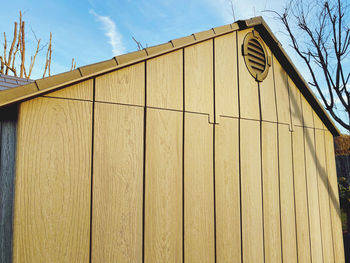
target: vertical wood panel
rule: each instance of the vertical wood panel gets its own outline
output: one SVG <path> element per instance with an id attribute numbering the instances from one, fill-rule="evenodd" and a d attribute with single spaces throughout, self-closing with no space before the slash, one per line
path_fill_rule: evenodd
<path id="1" fill-rule="evenodd" d="M 306 127 L 312 128 L 314 127 L 313 114 L 313 110 L 308 102 L 302 94 L 301 95 L 301 100 L 303 116 L 303 125 Z"/>
<path id="2" fill-rule="evenodd" d="M 91 79 L 70 86 L 47 94 L 45 96 L 55 97 L 60 98 L 68 98 L 73 99 L 88 100 L 92 101 L 93 99 L 93 80 Z"/>
<path id="3" fill-rule="evenodd" d="M 281 249 L 280 217 L 279 188 L 278 161 L 277 129 L 277 123 L 262 122 L 262 162 L 263 184 L 263 200 L 264 234 L 265 262 L 282 262 Z"/>
<path id="4" fill-rule="evenodd" d="M 279 124 L 279 165 L 280 187 L 281 216 L 282 241 L 283 263 L 294 263 L 298 262 L 297 252 L 296 229 L 296 221 L 294 197 L 294 184 L 293 167 L 292 148 L 291 139 L 292 134 L 289 130 L 289 126 L 287 125 Z M 304 186 L 304 194 L 306 188 Z M 299 195 L 298 191 L 295 195 Z"/>
<path id="5" fill-rule="evenodd" d="M 276 102 L 275 91 L 274 76 L 273 71 L 273 67 L 271 66 L 269 70 L 268 74 L 265 80 L 260 83 L 259 84 L 260 95 L 261 109 L 261 116 L 262 120 L 277 122 Z M 269 48 L 265 45 L 267 51 L 267 55 L 271 57 L 271 52 Z"/>
<path id="6" fill-rule="evenodd" d="M 303 116 L 301 104 L 301 95 L 299 90 L 291 79 L 288 76 L 288 83 L 289 87 L 291 114 L 292 123 L 295 125 L 302 126 L 303 124 Z"/>
<path id="7" fill-rule="evenodd" d="M 261 176 L 260 142 L 260 124 L 258 121 L 240 120 L 240 136 L 241 150 L 240 154 L 241 160 L 241 187 L 242 209 L 242 234 L 243 238 L 242 242 L 243 258 L 243 262 L 264 262 L 263 235 L 262 195 Z"/>
<path id="8" fill-rule="evenodd" d="M 216 202 L 216 229 L 217 251 L 217 263 L 234 262 L 241 262 L 241 252 L 240 213 L 240 196 L 239 163 L 239 154 L 238 119 L 228 118 L 221 118 L 220 125 L 215 125 L 215 172 Z"/>
<path id="9" fill-rule="evenodd" d="M 156 107 L 160 108 L 182 110 L 183 108 L 183 56 L 182 49 L 174 52 L 167 54 L 151 59 L 147 61 L 147 105 L 151 107 Z"/>
<path id="10" fill-rule="evenodd" d="M 237 58 L 236 36 L 236 32 L 219 37 L 215 38 L 215 84 L 216 114 L 234 117 L 239 117 L 238 99 Z"/>
<path id="11" fill-rule="evenodd" d="M 321 226 L 322 234 L 323 252 L 323 256 L 324 262 L 334 262 L 333 248 L 332 229 L 330 214 L 329 200 L 329 196 L 328 187 L 329 189 L 327 171 L 326 167 L 325 150 L 324 135 L 324 131 L 322 130 L 315 129 L 315 136 L 316 154 L 317 166 L 318 188 L 319 193 L 320 213 Z"/>
<path id="12" fill-rule="evenodd" d="M 292 134 L 293 144 L 293 162 L 295 189 L 296 224 L 297 235 L 297 239 L 298 257 L 299 262 L 303 262 L 307 263 L 311 262 L 310 245 L 309 225 L 308 212 L 307 181 L 306 183 L 304 148 L 304 132 L 302 127 L 296 126 Z"/>
<path id="13" fill-rule="evenodd" d="M 95 108 L 94 153 L 93 195 L 92 236 L 92 262 L 142 262 L 142 207 L 143 183 L 143 108 L 137 107 L 96 103 Z"/>
<path id="14" fill-rule="evenodd" d="M 16 107 L 10 107 L 9 110 L 0 110 L 0 187 L 0 262 L 12 262 L 13 226 L 13 216 L 14 194 L 15 166 L 16 158 L 16 146 L 17 138 L 16 134 L 17 124 L 17 111 Z"/>
<path id="15" fill-rule="evenodd" d="M 14 223 L 14 249 L 13 262 L 87 262 L 89 257 L 90 200 L 91 160 L 92 103 L 86 102 L 44 98 L 38 98 L 21 104 L 18 125 L 18 151 L 16 168 L 15 216 Z"/>
<path id="16" fill-rule="evenodd" d="M 205 113 L 212 115 L 214 110 L 213 101 L 213 52 L 213 40 L 209 40 L 204 42 L 185 48 L 185 96 L 185 105 L 186 111 Z"/>
<path id="17" fill-rule="evenodd" d="M 314 127 L 318 129 L 323 129 L 323 123 L 319 117 L 313 109 L 312 111 L 313 113 Z"/>
<path id="18" fill-rule="evenodd" d="M 239 86 L 240 108 L 240 114 L 242 118 L 246 118 L 250 119 L 259 120 L 260 119 L 259 104 L 258 86 L 258 82 L 256 82 L 254 78 L 249 72 L 246 66 L 242 52 L 242 45 L 246 34 L 252 31 L 251 29 L 248 29 L 237 32 L 238 42 L 237 53 L 238 57 L 239 77 Z"/>
<path id="19" fill-rule="evenodd" d="M 146 160 L 145 203 L 145 262 L 155 263 L 158 262 L 182 262 L 182 161 L 182 131 L 183 113 L 171 111 L 148 109 L 147 114 Z"/>
<path id="20" fill-rule="evenodd" d="M 341 213 L 339 205 L 339 198 L 337 178 L 335 161 L 333 136 L 329 131 L 325 131 L 325 137 L 326 159 L 327 170 L 328 174 L 329 186 L 330 208 L 331 214 L 332 230 L 334 249 L 335 262 L 343 263 L 345 262 L 344 251 L 342 230 L 341 217 Z"/>
<path id="21" fill-rule="evenodd" d="M 278 120 L 280 124 L 281 123 L 290 124 L 290 115 L 289 94 L 289 90 L 288 86 L 287 75 L 285 71 L 278 61 L 274 55 L 273 57 L 273 66 L 275 81 L 276 99 Z"/>
<path id="22" fill-rule="evenodd" d="M 318 191 L 318 182 L 316 168 L 316 154 L 315 150 L 314 129 L 310 128 L 304 128 L 305 157 L 306 171 L 307 180 L 308 196 L 309 214 L 310 232 L 311 248 L 312 262 L 323 262 L 321 225 L 320 224 L 320 211 Z"/>
<path id="23" fill-rule="evenodd" d="M 119 103 L 127 104 L 144 106 L 145 98 L 144 99 L 145 91 L 145 61 L 137 64 L 123 68 L 96 78 L 95 87 L 95 97 L 96 101 Z"/>
<path id="24" fill-rule="evenodd" d="M 185 262 L 204 262 L 212 263 L 215 261 L 214 254 L 214 212 L 213 179 L 213 128 L 208 122 L 208 116 L 197 114 L 185 113 L 185 152 L 184 167 L 185 171 L 184 180 L 184 190 L 185 206 L 184 211 L 185 227 Z"/>

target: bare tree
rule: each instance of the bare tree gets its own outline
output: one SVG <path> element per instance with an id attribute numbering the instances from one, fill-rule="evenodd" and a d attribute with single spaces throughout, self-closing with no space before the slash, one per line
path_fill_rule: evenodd
<path id="1" fill-rule="evenodd" d="M 312 80 L 308 83 L 315 88 L 320 96 L 324 106 L 331 115 L 341 126 L 350 131 L 350 87 L 348 86 L 350 75 L 350 65 L 348 56 L 350 51 L 349 4 L 346 0 L 325 0 L 319 1 L 293 0 L 288 3 L 281 14 L 273 11 L 284 25 L 291 42 L 292 47 L 305 63 L 311 76 Z M 342 112 L 346 112 L 347 118 L 342 118 Z"/>
<path id="2" fill-rule="evenodd" d="M 0 53 L 0 74 L 4 74 L 7 75 L 12 74 L 16 76 L 30 79 L 38 53 L 44 49 L 47 45 L 46 58 L 44 68 L 43 77 L 51 75 L 51 68 L 52 46 L 52 35 L 51 31 L 49 41 L 46 45 L 41 45 L 41 39 L 38 39 L 36 35 L 33 30 L 31 30 L 35 38 L 36 42 L 36 48 L 34 54 L 30 58 L 30 62 L 27 68 L 25 63 L 26 55 L 26 49 L 25 26 L 25 21 L 23 21 L 23 15 L 21 11 L 19 13 L 19 22 L 14 22 L 14 30 L 11 45 L 9 50 L 7 50 L 7 39 L 5 31 L 3 34 L 4 36 L 3 52 L 2 56 Z M 73 70 L 77 67 L 73 57 L 72 62 L 71 70 Z M 16 64 L 16 59 L 19 58 L 19 63 Z"/>

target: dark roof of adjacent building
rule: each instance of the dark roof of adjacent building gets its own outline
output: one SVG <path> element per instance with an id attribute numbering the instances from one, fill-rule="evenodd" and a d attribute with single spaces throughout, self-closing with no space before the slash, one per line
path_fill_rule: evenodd
<path id="1" fill-rule="evenodd" d="M 8 75 L 0 74 L 0 91 L 3 90 L 5 90 L 28 84 L 34 82 L 34 80 L 12 76 Z"/>
<path id="2" fill-rule="evenodd" d="M 0 108 L 4 106 L 32 98 L 67 86 L 74 83 L 130 65 L 167 53 L 222 35 L 238 30 L 242 30 L 248 28 L 253 28 L 257 31 L 268 46 L 287 73 L 328 129 L 335 136 L 341 135 L 339 131 L 304 79 L 291 60 L 262 17 L 255 17 L 247 20 L 241 20 L 234 23 L 214 28 L 184 37 L 172 40 L 163 44 L 146 48 L 138 51 L 129 53 L 114 57 L 109 60 L 81 67 L 71 71 L 36 80 L 30 84 L 6 90 L 0 91 Z"/>

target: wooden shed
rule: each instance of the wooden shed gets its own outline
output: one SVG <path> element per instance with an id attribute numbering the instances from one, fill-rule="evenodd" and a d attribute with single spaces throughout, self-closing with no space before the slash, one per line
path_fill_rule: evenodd
<path id="1" fill-rule="evenodd" d="M 217 263 L 236 262 L 248 263 L 299 262 L 344 262 L 344 255 L 334 154 L 333 136 L 338 136 L 339 132 L 279 43 L 260 16 L 177 39 L 161 45 L 115 57 L 109 60 L 39 80 L 23 86 L 0 91 L 1 128 L 0 183 L 0 262 L 77 262 L 129 263 L 149 262 Z"/>

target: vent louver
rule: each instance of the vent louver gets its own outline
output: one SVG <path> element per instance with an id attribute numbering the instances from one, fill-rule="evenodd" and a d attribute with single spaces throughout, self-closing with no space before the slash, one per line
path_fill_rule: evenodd
<path id="1" fill-rule="evenodd" d="M 257 35 L 254 31 L 247 34 L 244 40 L 243 47 L 243 55 L 245 59 L 246 66 L 251 74 L 257 81 L 261 81 L 266 78 L 270 65 L 268 56 L 263 44 Z"/>

